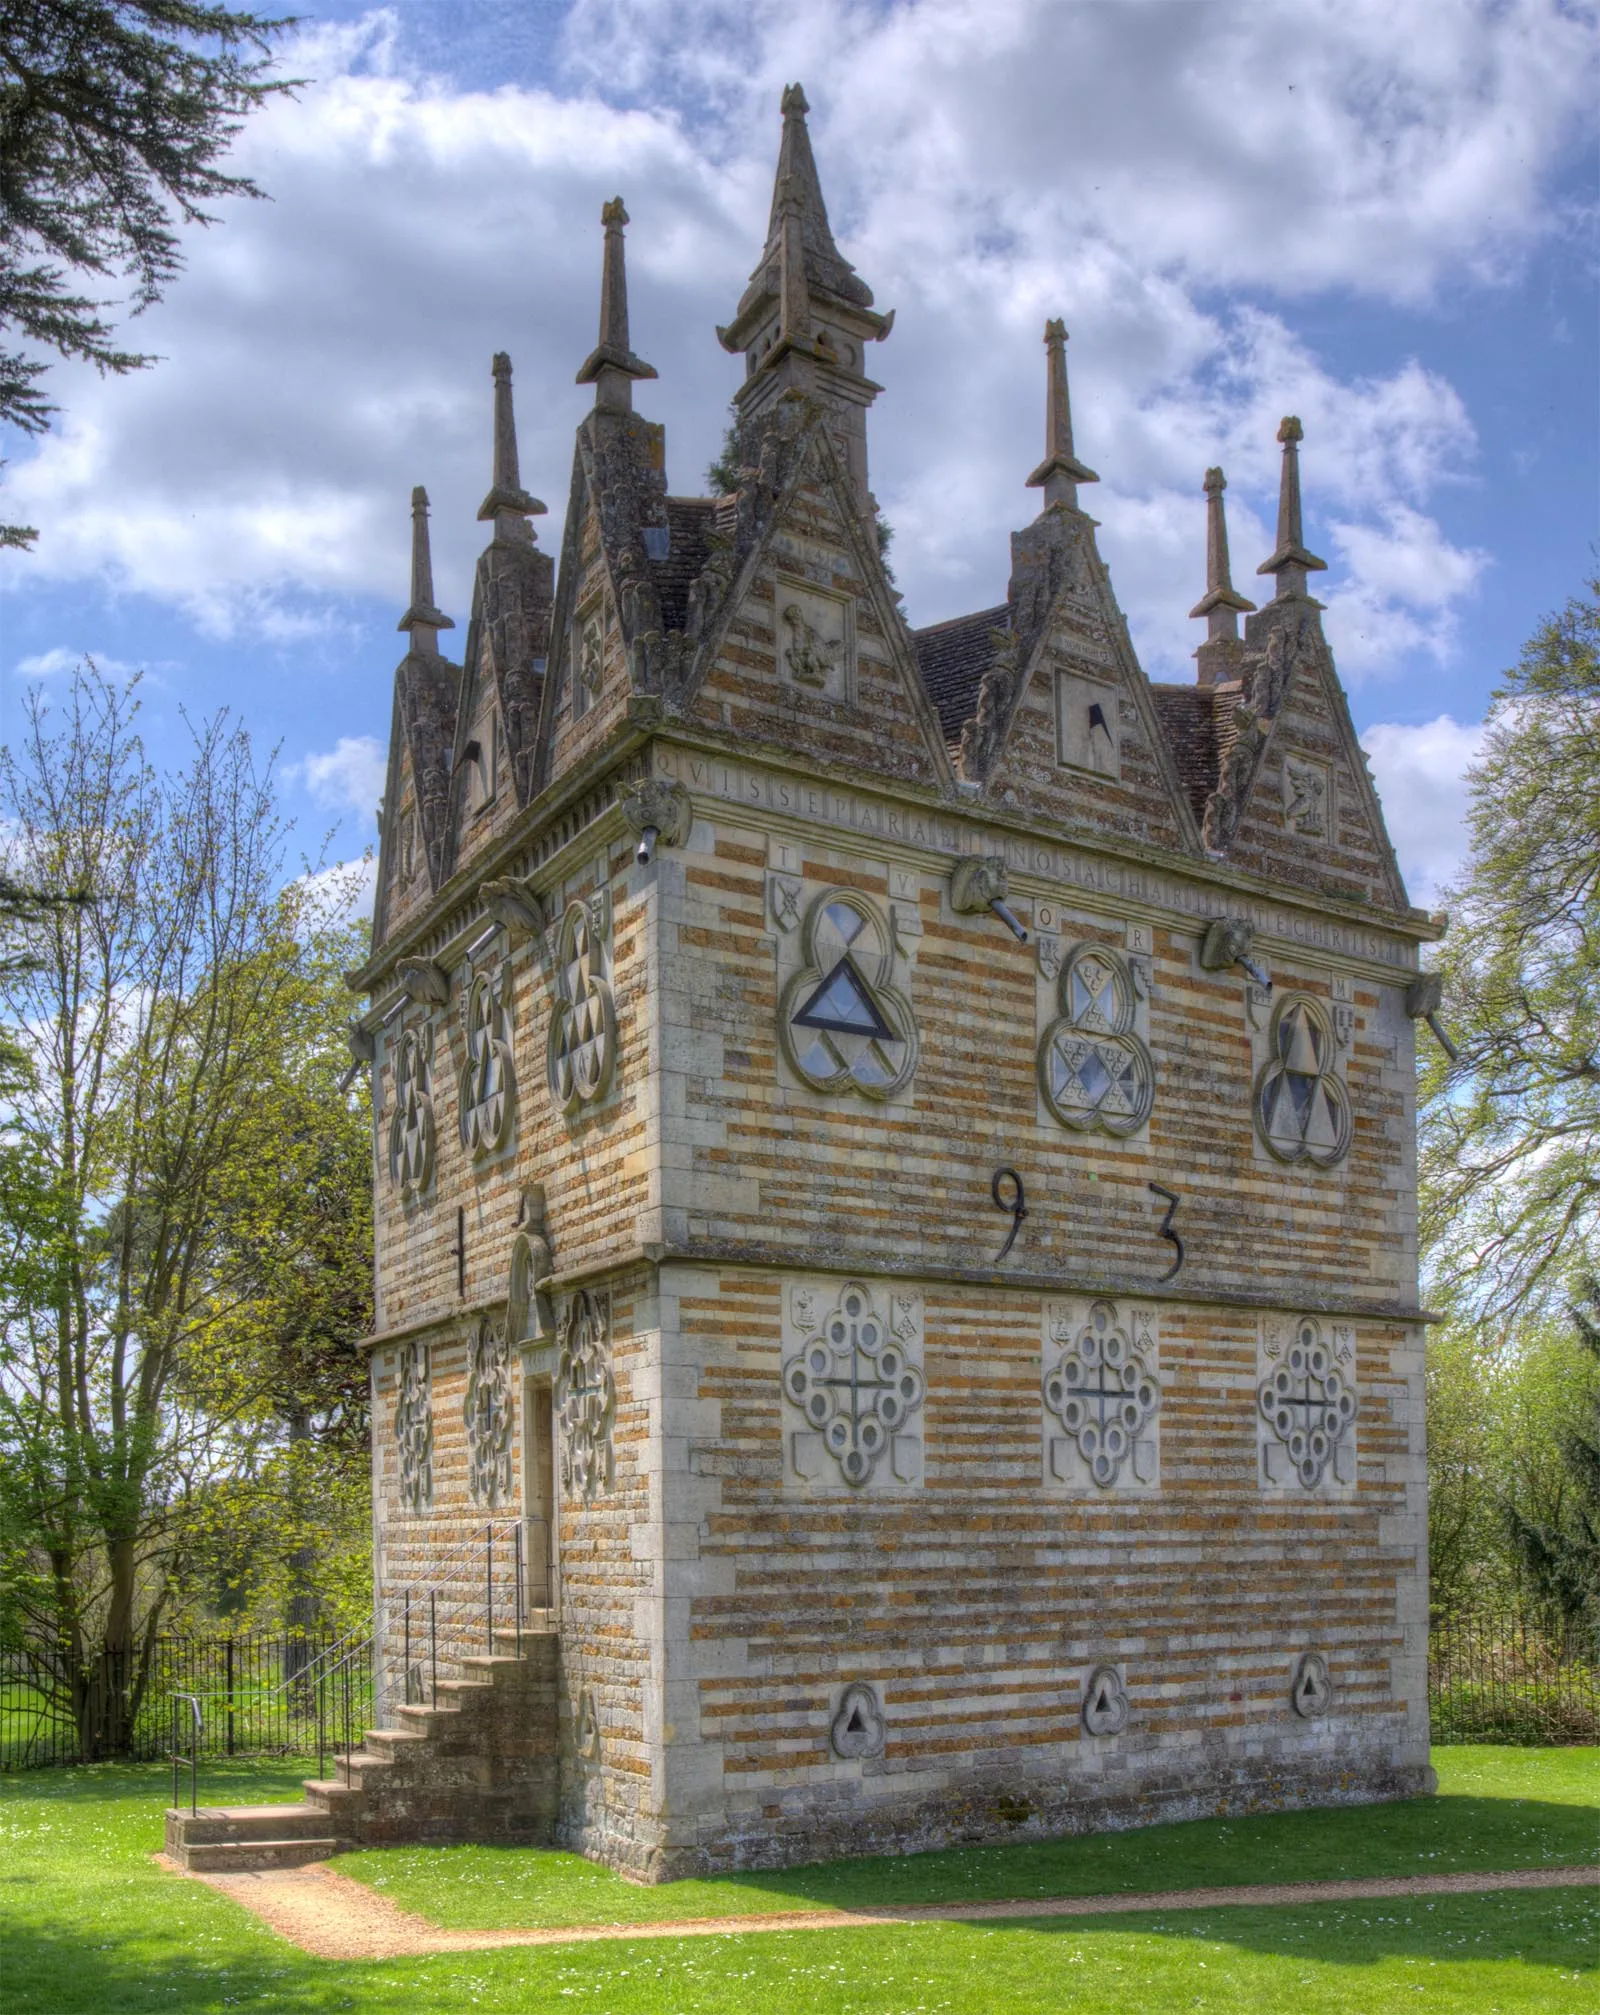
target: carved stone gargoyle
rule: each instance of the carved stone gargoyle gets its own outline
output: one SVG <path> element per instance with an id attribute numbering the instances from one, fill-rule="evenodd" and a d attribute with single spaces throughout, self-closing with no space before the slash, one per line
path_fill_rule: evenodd
<path id="1" fill-rule="evenodd" d="M 1405 994 L 1405 1009 L 1410 1020 L 1424 1020 L 1452 1063 L 1459 1061 L 1459 1050 L 1445 1030 L 1440 1019 L 1443 995 L 1443 983 L 1440 973 L 1431 971 L 1418 974 L 1408 985 Z"/>
<path id="2" fill-rule="evenodd" d="M 350 1017 L 345 1024 L 345 1037 L 353 1062 L 357 1064 L 370 1063 L 375 1056 L 375 1038 L 372 1032 L 362 1027 L 358 1018 Z"/>
<path id="3" fill-rule="evenodd" d="M 1200 965 L 1205 971 L 1224 971 L 1235 965 L 1239 966 L 1259 985 L 1271 993 L 1272 981 L 1270 975 L 1251 955 L 1254 935 L 1253 926 L 1240 918 L 1219 918 L 1208 923 L 1200 950 Z"/>
<path id="4" fill-rule="evenodd" d="M 978 914 L 987 909 L 998 915 L 1020 942 L 1027 942 L 1027 931 L 1007 905 L 1008 873 L 1004 858 L 997 856 L 964 856 L 954 865 L 950 880 L 951 907 L 958 914 Z"/>
<path id="5" fill-rule="evenodd" d="M 670 778 L 646 777 L 622 803 L 621 809 L 626 822 L 639 841 L 637 856 L 642 865 L 651 860 L 656 845 L 677 846 L 687 840 L 692 820 L 692 805 L 688 791 L 682 784 Z"/>
<path id="6" fill-rule="evenodd" d="M 403 991 L 418 1004 L 444 1004 L 449 999 L 450 983 L 448 974 L 434 961 L 422 958 L 403 958 L 397 961 L 395 972 Z"/>
<path id="7" fill-rule="evenodd" d="M 529 880 L 510 876 L 485 881 L 482 892 L 490 912 L 501 925 L 514 934 L 536 937 L 546 926 L 545 906 Z"/>

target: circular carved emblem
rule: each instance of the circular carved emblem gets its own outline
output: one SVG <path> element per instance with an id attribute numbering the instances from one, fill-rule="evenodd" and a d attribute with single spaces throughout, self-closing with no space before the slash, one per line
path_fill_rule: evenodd
<path id="1" fill-rule="evenodd" d="M 504 1003 L 501 976 L 479 975 L 468 992 L 465 1009 L 466 1061 L 460 1079 L 460 1125 L 463 1144 L 478 1154 L 488 1154 L 502 1145 L 509 1134 L 514 1104 L 515 1086 L 509 1020 Z"/>
<path id="2" fill-rule="evenodd" d="M 1117 1321 L 1113 1305 L 1098 1301 L 1091 1309 L 1089 1319 L 1043 1384 L 1045 1402 L 1075 1441 L 1095 1483 L 1105 1488 L 1115 1482 L 1128 1460 L 1137 1439 L 1160 1405 L 1160 1390 L 1143 1357 Z"/>
<path id="3" fill-rule="evenodd" d="M 1136 995 L 1132 971 L 1123 955 L 1102 945 L 1079 943 L 1062 963 L 1058 984 L 1061 1015 L 1045 1029 L 1038 1055 L 1038 1080 L 1044 1100 L 1057 1119 L 1073 1130 L 1096 1130 L 1120 1137 L 1133 1133 L 1150 1118 L 1156 1078 L 1149 1050 L 1135 1031 Z"/>
<path id="4" fill-rule="evenodd" d="M 420 1194 L 430 1184 L 434 1166 L 434 1120 L 432 1104 L 432 1024 L 403 1030 L 397 1044 L 394 1068 L 394 1107 L 389 1130 L 389 1158 L 391 1179 L 406 1198 Z"/>
<path id="5" fill-rule="evenodd" d="M 547 1057 L 549 1083 L 553 1099 L 568 1113 L 603 1096 L 610 1083 L 616 1055 L 616 1030 L 612 990 L 603 973 L 603 957 L 595 923 L 588 906 L 578 900 L 569 904 L 559 928 L 555 978 L 557 997 L 551 1018 Z"/>
<path id="6" fill-rule="evenodd" d="M 1358 1403 L 1354 1387 L 1336 1365 L 1317 1323 L 1309 1317 L 1299 1323 L 1281 1364 L 1257 1387 L 1260 1412 L 1286 1450 L 1303 1487 L 1311 1489 L 1318 1484 L 1335 1450 L 1357 1417 Z"/>
<path id="7" fill-rule="evenodd" d="M 1336 1038 L 1329 1012 L 1317 998 L 1304 994 L 1287 994 L 1276 1004 L 1270 1027 L 1268 1060 L 1257 1077 L 1254 1102 L 1257 1128 L 1271 1155 L 1289 1164 L 1306 1161 L 1319 1168 L 1329 1168 L 1343 1159 L 1351 1144 L 1352 1126 L 1348 1095 L 1336 1069 Z"/>
<path id="8" fill-rule="evenodd" d="M 918 1045 L 909 1001 L 891 985 L 893 954 L 887 926 L 869 901 L 852 890 L 830 890 L 817 897 L 807 914 L 803 934 L 804 967 L 785 986 L 779 1010 L 780 1035 L 787 1059 L 799 1075 L 819 1091 L 834 1092 L 854 1089 L 875 1100 L 889 1097 L 908 1083 L 917 1065 Z"/>
<path id="9" fill-rule="evenodd" d="M 923 1402 L 923 1374 L 909 1362 L 861 1283 L 850 1283 L 820 1330 L 783 1366 L 783 1384 L 787 1395 L 821 1436 L 847 1484 L 865 1485 L 893 1435 Z"/>

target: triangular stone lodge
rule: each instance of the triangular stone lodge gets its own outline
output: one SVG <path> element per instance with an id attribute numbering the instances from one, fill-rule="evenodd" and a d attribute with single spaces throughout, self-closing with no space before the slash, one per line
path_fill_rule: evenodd
<path id="1" fill-rule="evenodd" d="M 1232 587 L 1220 469 L 1205 474 L 1206 626 L 1195 683 L 1151 683 L 1140 668 L 1082 501 L 1061 322 L 1046 328 L 1046 453 L 990 607 L 914 630 L 881 563 L 867 439 L 888 315 L 833 240 L 799 86 L 788 88 L 767 242 L 719 341 L 743 362 L 727 494 L 673 493 L 663 429 L 633 408 L 655 376 L 629 330 L 622 200 L 605 206 L 601 313 L 558 563 L 539 549 L 517 459 L 510 359 L 495 357 L 489 529 L 458 665 L 445 656 L 419 489 L 407 652 L 397 671 L 373 943 L 351 1041 L 374 1089 L 378 1319 L 371 1343 L 379 1682 L 385 1716 L 426 1736 L 345 1772 L 344 1837 L 545 1839 L 648 1879 L 1283 1805 L 1385 1799 L 1427 1786 L 1426 1551 L 1410 981 L 1435 922 L 1408 904 L 1307 581 L 1297 420 L 1283 424 L 1283 508 L 1261 609 Z M 426 1762 L 470 1653 L 520 1672 Z"/>

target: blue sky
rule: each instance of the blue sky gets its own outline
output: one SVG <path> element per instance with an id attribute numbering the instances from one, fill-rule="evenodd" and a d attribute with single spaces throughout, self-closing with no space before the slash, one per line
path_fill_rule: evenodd
<path id="1" fill-rule="evenodd" d="M 1226 466 L 1236 580 L 1269 551 L 1280 413 L 1301 414 L 1308 540 L 1326 559 L 1327 623 L 1415 898 L 1429 900 L 1459 849 L 1460 782 L 1491 687 L 1535 624 L 1595 571 L 1600 512 L 1596 256 L 1597 9 L 1573 0 L 991 0 L 576 0 L 420 0 L 383 9 L 320 7 L 288 61 L 312 83 L 250 124 L 237 157 L 274 201 L 229 205 L 216 229 L 187 235 L 188 272 L 128 334 L 166 361 L 121 382 L 62 366 L 52 376 L 63 419 L 43 444 L 9 443 L 6 513 L 41 527 L 33 556 L 0 555 L 0 689 L 9 733 L 28 685 L 56 681 L 82 652 L 145 674 L 146 729 L 159 755 L 180 747 L 184 717 L 232 706 L 279 758 L 305 850 L 349 857 L 371 842 L 406 576 L 409 486 L 433 495 L 437 595 L 463 628 L 489 467 L 490 355 L 513 354 L 524 482 L 552 506 L 539 537 L 558 550 L 574 427 L 588 399 L 571 379 L 594 339 L 603 198 L 627 198 L 634 346 L 661 370 L 638 403 L 666 424 L 673 489 L 699 490 L 739 369 L 715 344 L 764 238 L 782 83 L 801 77 L 836 235 L 897 325 L 874 362 L 885 389 L 871 417 L 872 484 L 897 533 L 893 559 L 915 625 L 1003 598 L 1009 534 L 1038 504 L 1022 483 L 1042 450 L 1044 318 L 1066 317 L 1079 452 L 1103 477 L 1085 496 L 1148 672 L 1191 677 L 1204 539 L 1200 477 L 1211 461 Z"/>

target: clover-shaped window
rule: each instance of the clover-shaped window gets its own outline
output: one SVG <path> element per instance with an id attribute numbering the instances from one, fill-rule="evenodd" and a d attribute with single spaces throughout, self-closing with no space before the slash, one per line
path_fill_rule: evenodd
<path id="1" fill-rule="evenodd" d="M 918 1044 L 909 1001 L 892 985 L 894 954 L 887 925 L 869 900 L 853 891 L 831 890 L 819 895 L 806 914 L 803 937 L 804 965 L 785 987 L 780 1006 L 780 1033 L 787 1060 L 807 1083 L 824 1092 L 855 1090 L 873 1099 L 887 1098 L 909 1082 L 917 1064 Z"/>
<path id="2" fill-rule="evenodd" d="M 604 1096 L 610 1084 L 616 1059 L 617 1039 L 612 989 L 606 977 L 602 927 L 592 906 L 576 900 L 568 905 L 559 928 L 554 975 L 554 1000 L 547 1047 L 547 1074 L 553 1100 L 569 1115 Z"/>
<path id="3" fill-rule="evenodd" d="M 1132 969 L 1123 954 L 1101 945 L 1080 942 L 1063 961 L 1058 983 L 1061 1013 L 1045 1030 L 1038 1053 L 1038 1081 L 1044 1100 L 1055 1117 L 1070 1129 L 1126 1136 L 1146 1124 L 1153 1104 L 1155 1081 L 1150 1051 L 1134 1029 L 1137 999 Z"/>
<path id="4" fill-rule="evenodd" d="M 1254 1103 L 1257 1128 L 1265 1146 L 1276 1159 L 1291 1164 L 1307 1160 L 1316 1168 L 1329 1168 L 1345 1158 L 1351 1144 L 1352 1126 L 1348 1095 L 1336 1069 L 1337 1048 L 1332 1018 L 1318 998 L 1293 992 L 1278 1001 L 1270 1026 L 1268 1060 L 1257 1077 Z"/>
<path id="5" fill-rule="evenodd" d="M 464 1012 L 466 1061 L 461 1074 L 459 1097 L 460 1127 L 463 1144 L 480 1156 L 501 1147 L 510 1133 L 515 1094 L 510 1022 L 502 975 L 476 977 L 468 993 Z"/>
<path id="6" fill-rule="evenodd" d="M 435 1137 L 432 1092 L 433 1025 L 406 1028 L 400 1035 L 395 1049 L 393 1106 L 390 1117 L 388 1146 L 390 1178 L 407 1200 L 426 1191 L 433 1177 Z"/>

